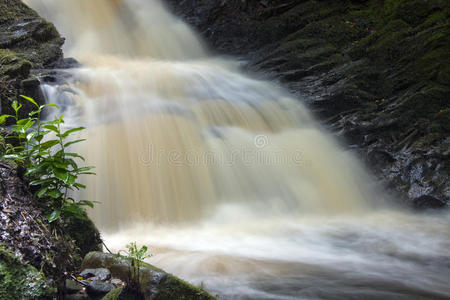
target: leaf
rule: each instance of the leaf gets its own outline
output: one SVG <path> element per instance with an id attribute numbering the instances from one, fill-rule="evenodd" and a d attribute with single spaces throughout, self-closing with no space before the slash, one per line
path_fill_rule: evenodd
<path id="1" fill-rule="evenodd" d="M 85 139 L 81 139 L 73 141 L 72 141 L 65 144 L 64 143 L 64 147 L 67 147 L 73 144 L 81 142 L 87 140 Z"/>
<path id="2" fill-rule="evenodd" d="M 75 182 L 75 181 L 77 178 L 77 176 L 70 174 L 68 175 L 68 179 L 64 182 L 70 186 L 72 186 Z"/>
<path id="3" fill-rule="evenodd" d="M 4 155 L 3 158 L 6 159 L 10 159 L 17 160 L 24 159 L 19 155 L 15 154 L 11 154 L 9 155 Z"/>
<path id="4" fill-rule="evenodd" d="M 44 132 L 46 131 L 42 132 L 38 135 L 35 137 L 35 139 L 37 142 L 41 142 L 45 134 L 49 133 L 48 132 Z"/>
<path id="5" fill-rule="evenodd" d="M 88 171 L 95 168 L 96 167 L 90 166 L 86 166 L 88 167 L 84 167 L 76 169 L 75 171 L 80 172 Z"/>
<path id="6" fill-rule="evenodd" d="M 58 168 L 65 170 L 69 169 L 68 168 L 68 163 L 55 162 L 51 163 Z"/>
<path id="7" fill-rule="evenodd" d="M 56 199 L 60 198 L 63 194 L 57 189 L 53 189 L 47 192 L 47 194 L 51 197 L 55 199 Z"/>
<path id="8" fill-rule="evenodd" d="M 40 189 L 37 194 L 38 198 L 42 198 L 46 193 L 48 189 L 48 187 L 44 187 Z"/>
<path id="9" fill-rule="evenodd" d="M 32 168 L 28 168 L 25 174 L 26 175 L 28 176 L 29 175 L 34 173 L 38 171 L 39 168 L 38 167 L 34 167 Z"/>
<path id="10" fill-rule="evenodd" d="M 17 100 L 14 100 L 11 106 L 17 114 L 18 111 L 22 106 L 23 105 L 19 104 Z"/>
<path id="11" fill-rule="evenodd" d="M 68 180 L 69 174 L 66 169 L 54 168 L 53 169 L 52 171 L 56 178 L 57 178 L 65 182 Z"/>
<path id="12" fill-rule="evenodd" d="M 66 131 L 62 134 L 62 137 L 65 138 L 71 134 L 75 132 L 80 131 L 85 129 L 85 127 L 76 127 L 78 128 L 73 128 Z"/>
<path id="13" fill-rule="evenodd" d="M 57 140 L 50 140 L 45 142 L 40 145 L 39 150 L 42 151 L 46 150 L 58 144 L 60 142 Z"/>
<path id="14" fill-rule="evenodd" d="M 33 104 L 37 107 L 39 108 L 39 106 L 35 101 L 35 100 L 29 97 L 22 95 L 19 96 L 27 100 Z"/>
<path id="15" fill-rule="evenodd" d="M 31 118 L 23 118 L 25 119 L 21 119 L 16 122 L 16 124 L 20 127 L 21 127 L 27 123 L 30 119 Z"/>
<path id="16" fill-rule="evenodd" d="M 29 113 L 30 118 L 31 117 L 37 114 L 40 114 L 41 113 L 41 109 L 38 110 L 34 111 L 33 111 Z"/>
<path id="17" fill-rule="evenodd" d="M 84 219 L 84 213 L 83 215 L 84 210 L 76 203 L 68 203 L 63 209 L 64 213 L 67 214 L 72 215 L 79 219 Z"/>
<path id="18" fill-rule="evenodd" d="M 56 104 L 52 103 L 49 103 L 44 105 L 46 107 L 53 107 L 58 108 L 60 107 Z"/>
<path id="19" fill-rule="evenodd" d="M 43 179 L 32 181 L 28 184 L 32 186 L 38 185 L 51 183 L 55 180 L 51 178 L 46 178 L 48 179 Z"/>
<path id="20" fill-rule="evenodd" d="M 72 159 L 70 158 L 65 158 L 65 161 L 70 165 L 71 165 L 74 170 L 76 170 L 78 167 L 77 163 Z"/>
<path id="21" fill-rule="evenodd" d="M 26 130 L 33 126 L 35 124 L 35 120 L 31 118 L 29 119 L 28 119 L 27 123 L 23 126 L 24 128 L 24 130 Z"/>
<path id="22" fill-rule="evenodd" d="M 57 127 L 53 125 L 45 125 L 42 127 L 48 129 L 57 133 L 59 133 L 59 131 Z"/>
<path id="23" fill-rule="evenodd" d="M 86 188 L 86 185 L 79 183 L 75 183 L 72 185 L 78 189 L 81 189 L 79 188 L 84 189 Z"/>
<path id="24" fill-rule="evenodd" d="M 38 135 L 38 132 L 37 131 L 33 131 L 29 133 L 26 137 L 27 141 L 31 141 L 34 137 Z"/>
<path id="25" fill-rule="evenodd" d="M 84 157 L 83 157 L 80 155 L 76 153 L 65 153 L 65 157 L 66 156 L 76 157 L 82 159 L 84 161 L 85 161 Z"/>
<path id="26" fill-rule="evenodd" d="M 42 151 L 37 153 L 36 152 L 36 157 L 43 157 L 51 154 L 50 153 L 49 151 Z"/>
<path id="27" fill-rule="evenodd" d="M 53 222 L 59 218 L 61 213 L 61 210 L 57 209 L 53 211 L 48 218 L 48 220 L 51 224 Z"/>
<path id="28" fill-rule="evenodd" d="M 6 122 L 7 118 L 13 117 L 13 116 L 5 114 L 3 115 L 1 115 L 0 118 L 0 125 Z"/>
<path id="29" fill-rule="evenodd" d="M 83 200 L 78 203 L 81 205 L 83 205 L 88 206 L 92 208 L 94 208 L 94 203 L 91 201 L 85 200 Z"/>

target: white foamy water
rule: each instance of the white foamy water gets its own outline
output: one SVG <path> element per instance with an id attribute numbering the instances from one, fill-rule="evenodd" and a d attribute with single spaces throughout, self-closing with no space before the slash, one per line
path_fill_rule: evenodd
<path id="1" fill-rule="evenodd" d="M 81 179 L 89 188 L 75 197 L 101 202 L 91 214 L 111 249 L 119 250 L 132 241 L 148 245 L 155 255 L 149 262 L 220 295 L 220 299 L 446 299 L 450 297 L 448 282 L 450 272 L 449 215 L 417 215 L 386 208 L 384 202 L 390 199 L 374 187 L 376 183 L 351 154 L 339 148 L 335 140 L 319 126 L 298 99 L 294 99 L 273 84 L 256 80 L 240 72 L 235 63 L 210 56 L 194 33 L 182 22 L 169 14 L 158 0 L 27 0 L 29 4 L 51 20 L 68 39 L 65 52 L 78 58 L 84 67 L 67 71 L 72 77 L 65 85 L 45 85 L 43 89 L 49 100 L 60 104 L 69 126 L 83 124 L 88 128 L 84 134 L 88 141 L 78 149 L 96 169 L 97 175 Z"/>

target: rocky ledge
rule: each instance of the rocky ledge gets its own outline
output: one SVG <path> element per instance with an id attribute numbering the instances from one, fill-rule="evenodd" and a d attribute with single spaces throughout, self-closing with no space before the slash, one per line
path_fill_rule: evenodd
<path id="1" fill-rule="evenodd" d="M 61 62 L 63 56 L 61 47 L 65 40 L 59 34 L 54 25 L 39 17 L 37 13 L 24 4 L 19 0 L 0 0 L 0 87 L 1 113 L 11 113 L 11 101 L 17 98 L 18 95 L 23 94 L 32 97 L 42 103 L 43 99 L 39 88 L 40 82 L 36 77 L 30 75 L 31 69 L 40 69 L 53 67 Z M 26 107 L 21 111 L 24 113 L 31 110 L 31 103 L 30 107 Z"/>
<path id="2" fill-rule="evenodd" d="M 297 0 L 166 0 L 174 11 L 197 29 L 206 40 L 212 49 L 221 54 L 231 54 L 247 61 L 247 71 L 263 74 L 266 79 L 277 80 L 305 102 L 332 131 L 343 137 L 349 147 L 354 149 L 388 188 L 397 194 L 397 198 L 417 208 L 445 207 L 450 197 L 450 2 L 438 0 L 371 0 L 367 1 Z"/>
<path id="3" fill-rule="evenodd" d="M 131 271 L 131 261 L 124 257 L 114 254 L 98 252 L 91 252 L 86 255 L 81 266 L 82 271 L 74 279 L 65 281 L 69 295 L 66 299 L 102 299 L 106 300 L 125 299 L 138 299 L 139 297 L 131 293 L 126 288 L 126 283 L 130 281 Z M 141 298 L 155 300 L 211 300 L 216 299 L 201 288 L 196 287 L 147 263 L 142 263 L 139 269 L 139 285 L 142 292 Z"/>

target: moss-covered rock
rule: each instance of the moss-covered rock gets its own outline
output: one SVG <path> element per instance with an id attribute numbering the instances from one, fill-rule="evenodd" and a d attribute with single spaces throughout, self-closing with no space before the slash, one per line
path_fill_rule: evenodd
<path id="1" fill-rule="evenodd" d="M 8 49 L 20 57 L 31 62 L 34 68 L 40 68 L 50 66 L 62 57 L 62 52 L 61 47 L 64 41 L 60 36 L 54 26 L 38 16 L 38 14 L 19 0 L 0 0 L 0 10 L 2 13 L 0 16 L 0 49 Z"/>
<path id="2" fill-rule="evenodd" d="M 215 298 L 201 288 L 196 287 L 177 277 L 167 273 L 160 269 L 144 262 L 140 270 L 140 286 L 146 299 L 157 300 L 170 300 L 174 299 L 187 300 L 211 300 Z M 90 252 L 85 257 L 82 264 L 82 269 L 91 268 L 108 268 L 114 278 L 118 278 L 124 281 L 128 281 L 130 274 L 130 262 L 128 259 L 112 254 L 97 252 Z M 107 299 L 119 299 L 121 298 L 110 298 L 117 296 L 118 290 L 114 290 L 109 294 Z"/>
<path id="3" fill-rule="evenodd" d="M 10 78 L 14 78 L 19 77 L 24 78 L 28 77 L 31 66 L 32 66 L 30 62 L 24 59 L 19 57 L 14 53 L 8 50 L 0 49 L 0 74 L 4 74 Z"/>
<path id="4" fill-rule="evenodd" d="M 79 249 L 78 254 L 77 265 L 81 264 L 82 258 L 88 253 L 94 251 L 102 251 L 102 241 L 98 230 L 95 225 L 85 212 L 83 218 L 72 218 L 65 220 L 64 227 L 64 232 L 73 240 L 75 244 Z"/>
<path id="5" fill-rule="evenodd" d="M 118 300 L 122 292 L 123 288 L 119 287 L 121 288 L 117 288 L 111 291 L 106 295 L 101 299 L 103 300 Z"/>
<path id="6" fill-rule="evenodd" d="M 8 300 L 43 299 L 51 299 L 56 294 L 56 290 L 48 283 L 44 275 L 31 265 L 22 263 L 14 254 L 10 252 L 0 245 L 0 299 Z"/>
<path id="7" fill-rule="evenodd" d="M 62 59 L 62 52 L 61 47 L 64 41 L 60 36 L 54 26 L 37 15 L 37 13 L 28 7 L 21 0 L 0 0 L 0 100 L 1 104 L 0 108 L 2 113 L 11 113 L 10 106 L 12 100 L 16 100 L 20 94 L 28 95 L 41 103 L 43 102 L 43 96 L 35 79 L 31 86 L 27 80 L 31 68 L 38 69 L 52 67 Z M 33 107 L 25 105 L 20 114 L 27 115 Z"/>

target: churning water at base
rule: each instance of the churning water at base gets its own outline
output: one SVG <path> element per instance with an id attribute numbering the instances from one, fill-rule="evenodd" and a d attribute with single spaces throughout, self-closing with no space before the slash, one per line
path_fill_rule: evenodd
<path id="1" fill-rule="evenodd" d="M 384 196 L 373 187 L 373 181 L 349 153 L 342 151 L 328 134 L 319 127 L 302 105 L 271 84 L 252 79 L 240 73 L 237 66 L 227 61 L 209 57 L 189 27 L 171 16 L 157 0 L 27 0 L 29 4 L 53 21 L 68 39 L 66 52 L 80 60 L 84 66 L 70 71 L 71 78 L 67 84 L 43 86 L 47 97 L 61 106 L 69 126 L 83 124 L 88 128 L 84 136 L 88 141 L 79 150 L 96 169 L 97 176 L 83 179 L 88 187 L 78 198 L 100 201 L 92 215 L 111 248 L 118 251 L 131 241 L 150 245 L 155 256 L 149 261 L 219 295 L 221 299 L 447 299 L 450 295 L 447 281 L 450 274 L 449 216 L 413 215 L 383 208 Z"/>

